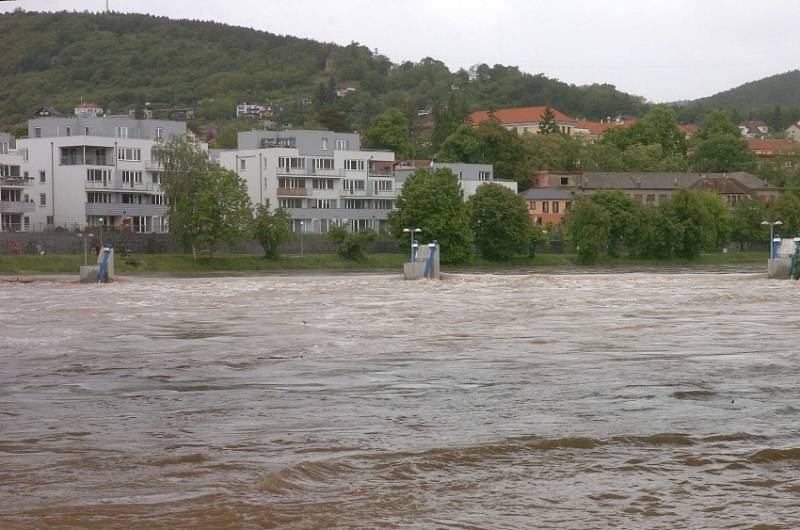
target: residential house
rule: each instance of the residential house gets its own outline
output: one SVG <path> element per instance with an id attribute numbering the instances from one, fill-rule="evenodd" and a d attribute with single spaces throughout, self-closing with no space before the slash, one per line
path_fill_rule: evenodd
<path id="1" fill-rule="evenodd" d="M 770 158 L 777 155 L 790 153 L 800 151 L 800 144 L 788 139 L 747 139 L 748 149 L 761 159 Z"/>
<path id="2" fill-rule="evenodd" d="M 710 191 L 725 191 L 725 195 L 739 195 L 732 190 L 743 189 L 734 184 L 729 185 L 717 184 L 719 180 L 733 180 L 749 190 L 748 195 L 765 203 L 777 198 L 780 190 L 767 182 L 747 172 L 719 173 L 639 172 L 540 172 L 534 175 L 532 181 L 533 187 L 556 188 L 571 192 L 575 195 L 589 195 L 602 190 L 621 190 L 643 205 L 657 206 L 668 200 L 675 191 L 697 185 Z M 725 200 L 729 203 L 735 203 L 738 199 Z"/>
<path id="3" fill-rule="evenodd" d="M 528 133 L 537 134 L 542 117 L 547 107 L 543 106 L 501 109 L 494 111 L 480 111 L 474 112 L 467 118 L 467 122 L 477 125 L 492 118 L 497 119 L 504 128 L 523 134 Z M 557 125 L 562 133 L 569 135 L 574 135 L 577 124 L 577 120 L 551 107 Z"/>
<path id="4" fill-rule="evenodd" d="M 600 122 L 584 120 L 579 120 L 576 124 L 573 134 L 577 136 L 582 136 L 593 141 L 598 139 L 609 129 L 613 127 L 620 127 L 627 128 L 638 120 L 631 118 L 618 117 L 614 119 L 601 120 Z"/>
<path id="5" fill-rule="evenodd" d="M 560 224 L 567 212 L 573 199 L 573 195 L 569 192 L 562 189 L 554 188 L 536 188 L 535 187 L 524 191 L 519 194 L 525 201 L 533 223 L 537 225 L 555 225 Z"/>
<path id="6" fill-rule="evenodd" d="M 785 131 L 787 139 L 791 140 L 795 142 L 800 142 L 800 122 L 792 125 Z"/>
<path id="7" fill-rule="evenodd" d="M 746 138 L 760 138 L 769 133 L 769 129 L 766 123 L 760 120 L 749 120 L 740 124 L 739 127 L 742 136 Z"/>
<path id="8" fill-rule="evenodd" d="M 683 124 L 679 125 L 679 129 L 684 132 L 688 140 L 690 138 L 698 132 L 700 128 L 697 124 Z"/>
<path id="9" fill-rule="evenodd" d="M 98 224 L 120 226 L 125 218 L 135 232 L 161 232 L 167 229 L 166 213 L 168 209 L 159 183 L 163 169 L 152 150 L 158 142 L 187 132 L 185 122 L 137 120 L 126 117 L 101 117 L 91 111 L 68 118 L 50 117 L 28 120 L 29 137 L 17 139 L 15 148 L 0 154 L 0 229 L 25 230 L 43 229 L 49 227 L 80 227 Z"/>

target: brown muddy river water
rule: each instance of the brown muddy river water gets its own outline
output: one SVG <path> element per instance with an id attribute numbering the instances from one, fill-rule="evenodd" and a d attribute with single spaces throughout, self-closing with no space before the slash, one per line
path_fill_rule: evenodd
<path id="1" fill-rule="evenodd" d="M 405 282 L 392 275 L 282 276 L 189 279 L 137 278 L 103 287 L 44 281 L 0 286 L 0 528 L 199 528 L 799 528 L 800 520 L 800 285 L 752 274 L 453 275 L 443 282 Z"/>

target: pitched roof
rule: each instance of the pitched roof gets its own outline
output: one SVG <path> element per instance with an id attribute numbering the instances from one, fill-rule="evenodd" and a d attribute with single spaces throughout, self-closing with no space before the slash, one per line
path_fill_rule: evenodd
<path id="1" fill-rule="evenodd" d="M 690 188 L 692 189 L 706 191 L 712 191 L 718 194 L 740 194 L 749 195 L 752 190 L 741 182 L 734 178 L 727 177 L 706 177 L 699 178 Z"/>
<path id="2" fill-rule="evenodd" d="M 655 189 L 661 189 L 668 190 L 691 187 L 703 178 L 720 179 L 724 178 L 735 179 L 748 188 L 753 189 L 759 189 L 772 188 L 769 184 L 748 172 L 718 173 L 709 173 L 705 174 L 697 173 L 665 172 L 583 172 L 582 189 Z"/>
<path id="3" fill-rule="evenodd" d="M 588 130 L 590 134 L 598 136 L 602 135 L 607 130 L 613 127 L 619 126 L 626 128 L 637 122 L 637 119 L 628 119 L 621 121 L 615 121 L 599 122 L 584 120 L 578 121 L 575 127 L 577 129 L 584 129 Z"/>
<path id="4" fill-rule="evenodd" d="M 518 194 L 523 198 L 529 200 L 572 200 L 573 198 L 572 194 L 561 189 L 553 188 L 531 188 Z"/>
<path id="5" fill-rule="evenodd" d="M 768 152 L 772 153 L 777 152 L 785 152 L 794 150 L 800 148 L 800 144 L 786 139 L 746 139 L 747 143 L 750 150 L 756 152 Z"/>
<path id="6" fill-rule="evenodd" d="M 477 125 L 489 119 L 491 114 L 503 124 L 530 123 L 539 122 L 544 114 L 546 107 L 542 106 L 531 107 L 500 109 L 490 113 L 490 111 L 475 111 L 466 119 L 475 125 Z M 557 122 L 576 122 L 577 120 L 551 107 L 553 113 Z"/>
<path id="7" fill-rule="evenodd" d="M 685 133 L 690 135 L 694 134 L 699 130 L 699 126 L 695 124 L 682 124 L 684 125 L 679 125 L 679 129 L 683 131 Z"/>

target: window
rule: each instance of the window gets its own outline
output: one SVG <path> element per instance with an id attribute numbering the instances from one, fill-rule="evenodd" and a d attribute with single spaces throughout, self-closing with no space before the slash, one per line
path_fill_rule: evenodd
<path id="1" fill-rule="evenodd" d="M 286 171 L 294 169 L 300 170 L 301 169 L 305 169 L 305 159 L 300 157 L 279 157 L 278 161 L 278 165 L 280 169 Z"/>
<path id="2" fill-rule="evenodd" d="M 278 178 L 278 188 L 301 189 L 305 188 L 305 179 L 301 178 Z"/>
<path id="3" fill-rule="evenodd" d="M 392 180 L 375 180 L 374 183 L 374 188 L 375 192 L 382 191 L 392 191 Z"/>
<path id="4" fill-rule="evenodd" d="M 536 210 L 536 201 L 532 200 L 530 201 L 529 202 L 529 209 L 532 210 Z"/>
<path id="5" fill-rule="evenodd" d="M 329 190 L 333 189 L 333 180 L 329 179 L 313 179 L 312 184 L 313 188 L 323 190 Z"/>
<path id="6" fill-rule="evenodd" d="M 365 167 L 364 160 L 344 160 L 344 166 L 346 170 L 355 171 L 363 171 Z"/>
<path id="7" fill-rule="evenodd" d="M 343 186 L 343 190 L 348 191 L 357 191 L 355 190 L 363 191 L 365 188 L 365 182 L 362 180 L 347 179 L 342 182 Z"/>
<path id="8" fill-rule="evenodd" d="M 549 203 L 546 201 L 542 201 L 542 212 L 545 213 L 549 213 Z"/>
<path id="9" fill-rule="evenodd" d="M 340 139 L 336 139 L 336 150 L 349 150 L 349 140 Z"/>
<path id="10" fill-rule="evenodd" d="M 52 215 L 48 215 L 47 217 L 46 215 L 46 224 L 50 226 L 54 225 L 54 219 Z"/>
<path id="11" fill-rule="evenodd" d="M 23 177 L 26 181 L 27 180 L 31 177 L 29 177 L 29 173 L 28 171 L 24 171 L 23 173 Z"/>
<path id="12" fill-rule="evenodd" d="M 35 127 L 34 130 L 34 135 L 36 138 L 40 138 L 41 136 L 41 127 Z"/>
<path id="13" fill-rule="evenodd" d="M 41 206 L 45 206 L 47 203 L 46 194 L 44 193 L 40 193 L 39 199 L 39 205 Z"/>
<path id="14" fill-rule="evenodd" d="M 666 194 L 659 194 L 659 200 L 658 198 L 659 204 L 661 204 L 667 201 L 668 195 Z"/>
<path id="15" fill-rule="evenodd" d="M 366 201 L 357 199 L 344 199 L 344 208 L 349 209 L 364 209 L 366 206 Z"/>
<path id="16" fill-rule="evenodd" d="M 246 168 L 246 160 L 244 159 L 240 159 L 240 170 L 245 170 Z"/>
<path id="17" fill-rule="evenodd" d="M 9 142 L 0 140 L 0 154 L 7 154 L 8 152 L 9 146 Z"/>
<path id="18" fill-rule="evenodd" d="M 524 126 L 526 127 L 521 128 L 523 129 L 523 133 L 528 133 L 528 127 Z"/>
<path id="19" fill-rule="evenodd" d="M 490 173 L 487 171 L 479 171 L 478 174 L 478 180 L 481 181 L 488 181 L 489 179 Z"/>
<path id="20" fill-rule="evenodd" d="M 27 216 L 23 217 L 24 227 L 26 231 L 30 229 L 30 218 Z"/>
<path id="21" fill-rule="evenodd" d="M 328 138 L 322 138 L 322 150 L 328 150 Z"/>
<path id="22" fill-rule="evenodd" d="M 393 205 L 393 201 L 389 200 L 376 200 L 375 203 L 375 208 L 383 210 L 392 209 Z"/>
<path id="23" fill-rule="evenodd" d="M 559 213 L 559 202 L 557 201 L 553 201 L 552 204 L 552 213 Z"/>
<path id="24" fill-rule="evenodd" d="M 87 192 L 87 203 L 110 203 L 111 201 L 110 199 L 111 197 L 109 193 L 97 192 Z"/>
<path id="25" fill-rule="evenodd" d="M 118 160 L 125 161 L 141 161 L 141 149 L 135 148 L 118 148 Z"/>
<path id="26" fill-rule="evenodd" d="M 122 180 L 123 184 L 129 184 L 133 185 L 142 183 L 142 171 L 122 171 Z"/>
<path id="27" fill-rule="evenodd" d="M 41 183 L 45 183 L 46 181 L 46 172 L 42 170 L 40 170 L 39 173 L 39 182 Z"/>
<path id="28" fill-rule="evenodd" d="M 71 128 L 70 126 L 66 126 L 66 136 L 71 136 Z"/>
<path id="29" fill-rule="evenodd" d="M 563 186 L 568 186 L 569 184 L 569 178 L 567 177 L 560 177 L 560 185 Z"/>
<path id="30" fill-rule="evenodd" d="M 91 169 L 87 169 L 87 181 L 92 182 L 106 182 L 110 181 L 111 174 L 111 170 Z"/>
<path id="31" fill-rule="evenodd" d="M 335 208 L 335 200 L 327 199 L 318 199 L 314 202 L 312 202 L 312 208 L 325 209 Z"/>
<path id="32" fill-rule="evenodd" d="M 119 138 L 128 138 L 128 127 L 124 126 L 117 126 L 116 129 L 116 136 Z"/>
<path id="33" fill-rule="evenodd" d="M 334 170 L 334 158 L 318 158 L 314 160 L 314 168 L 317 170 Z"/>
<path id="34" fill-rule="evenodd" d="M 161 175 L 157 173 L 153 173 L 152 176 L 152 183 L 155 185 L 160 185 L 162 182 L 162 177 Z"/>
<path id="35" fill-rule="evenodd" d="M 655 194 L 648 194 L 646 197 L 646 203 L 649 205 L 654 205 L 655 203 Z"/>
<path id="36" fill-rule="evenodd" d="M 279 198 L 279 208 L 302 208 L 302 199 L 294 198 Z"/>
<path id="37" fill-rule="evenodd" d="M 155 130 L 155 139 L 158 140 L 162 140 L 163 138 L 163 128 L 161 127 L 157 127 Z"/>
<path id="38" fill-rule="evenodd" d="M 166 199 L 166 196 L 162 194 L 158 194 L 153 196 L 153 204 L 158 205 L 167 205 L 168 203 Z"/>
<path id="39" fill-rule="evenodd" d="M 87 125 L 85 128 L 85 135 L 88 136 L 90 135 L 90 129 Z"/>
<path id="40" fill-rule="evenodd" d="M 122 203 L 125 204 L 144 204 L 148 203 L 144 200 L 144 196 L 141 194 L 136 194 L 126 193 L 121 195 Z"/>

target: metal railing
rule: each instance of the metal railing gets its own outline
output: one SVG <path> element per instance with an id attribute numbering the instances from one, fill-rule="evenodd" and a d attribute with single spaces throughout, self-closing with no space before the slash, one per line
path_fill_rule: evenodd
<path id="1" fill-rule="evenodd" d="M 34 211 L 36 206 L 35 202 L 31 200 L 27 201 L 6 201 L 0 200 L 0 213 L 29 213 Z"/>

